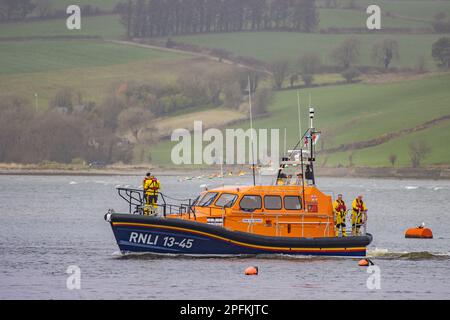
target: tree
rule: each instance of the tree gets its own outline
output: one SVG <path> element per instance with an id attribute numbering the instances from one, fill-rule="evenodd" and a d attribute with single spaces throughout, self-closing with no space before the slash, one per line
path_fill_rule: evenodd
<path id="1" fill-rule="evenodd" d="M 297 73 L 293 74 L 292 74 L 289 79 L 291 88 L 293 88 L 295 84 L 299 79 L 299 77 Z"/>
<path id="2" fill-rule="evenodd" d="M 431 147 L 424 141 L 413 141 L 413 142 L 409 144 L 409 154 L 411 162 L 413 168 L 419 168 L 422 161 L 423 160 L 424 160 L 431 151 Z"/>
<path id="3" fill-rule="evenodd" d="M 24 19 L 26 18 L 26 16 L 34 10 L 35 6 L 32 2 L 32 0 L 0 0 L 0 20 Z"/>
<path id="4" fill-rule="evenodd" d="M 242 100 L 242 92 L 240 87 L 238 83 L 229 83 L 224 86 L 223 91 L 225 96 L 224 101 L 224 106 L 227 108 L 238 109 Z"/>
<path id="5" fill-rule="evenodd" d="M 322 65 L 321 59 L 319 55 L 315 53 L 311 52 L 307 52 L 309 53 L 305 53 L 299 58 L 298 63 L 303 81 L 304 81 L 306 86 L 310 86 L 312 83 L 314 79 L 314 75 L 318 72 Z"/>
<path id="6" fill-rule="evenodd" d="M 71 113 L 73 111 L 74 103 L 74 93 L 72 89 L 68 88 L 62 88 L 56 93 L 55 97 L 51 100 L 50 105 L 53 108 L 58 108 L 62 109 L 63 112 Z"/>
<path id="7" fill-rule="evenodd" d="M 118 120 L 119 128 L 124 132 L 130 130 L 136 142 L 139 142 L 139 133 L 147 124 L 147 126 L 152 122 L 153 116 L 151 112 L 142 108 L 137 107 L 133 107 L 125 110 L 120 113 Z"/>
<path id="8" fill-rule="evenodd" d="M 385 39 L 373 45 L 372 52 L 372 59 L 377 63 L 383 65 L 385 69 L 389 69 L 388 68 L 391 62 L 394 58 L 397 59 L 399 58 L 399 46 L 397 41 L 392 39 Z"/>
<path id="9" fill-rule="evenodd" d="M 46 18 L 50 17 L 53 13 L 52 2 L 51 4 L 50 0 L 37 0 L 36 3 L 36 7 L 38 14 L 40 18 Z"/>
<path id="10" fill-rule="evenodd" d="M 268 88 L 263 88 L 259 90 L 258 91 L 254 97 L 254 101 L 252 104 L 252 114 L 255 116 L 261 115 L 267 113 L 268 106 L 273 102 L 273 91 Z"/>
<path id="11" fill-rule="evenodd" d="M 252 93 L 256 92 L 257 89 L 259 84 L 260 79 L 263 78 L 263 74 L 261 73 L 262 72 L 245 69 L 247 70 L 239 70 L 235 76 L 237 79 L 241 89 L 242 94 L 243 93 L 247 92 L 248 86 L 248 80 L 250 77 L 250 83 L 251 87 L 250 89 Z"/>
<path id="12" fill-rule="evenodd" d="M 131 36 L 131 28 L 133 16 L 133 12 L 134 8 L 132 0 L 128 0 L 126 4 L 122 4 L 120 7 L 120 22 L 126 29 L 126 35 L 129 39 Z"/>
<path id="13" fill-rule="evenodd" d="M 115 12 L 120 13 L 122 23 L 127 30 L 127 34 L 139 37 L 163 37 L 174 35 L 208 32 L 233 32 L 245 30 L 269 30 L 273 29 L 284 30 L 292 30 L 306 32 L 311 32 L 318 26 L 319 18 L 315 0 L 181 0 L 145 0 L 145 6 L 142 0 L 128 0 L 128 4 L 123 2 L 115 6 Z"/>
<path id="14" fill-rule="evenodd" d="M 312 74 L 305 74 L 305 73 L 301 75 L 302 77 L 302 79 L 306 87 L 312 86 L 310 85 L 313 83 L 314 79 L 314 75 Z"/>
<path id="15" fill-rule="evenodd" d="M 432 25 L 433 28 L 436 33 L 449 33 L 450 31 L 450 23 L 449 21 L 441 20 L 437 20 L 433 22 Z"/>
<path id="16" fill-rule="evenodd" d="M 432 56 L 436 61 L 438 65 L 439 66 L 448 69 L 450 68 L 450 38 L 448 37 L 442 37 L 435 42 L 432 47 Z"/>
<path id="17" fill-rule="evenodd" d="M 395 154 L 390 154 L 389 157 L 389 161 L 393 167 L 394 167 L 397 160 L 397 155 Z"/>
<path id="18" fill-rule="evenodd" d="M 423 55 L 419 57 L 417 61 L 416 66 L 415 68 L 417 72 L 422 73 L 426 72 L 427 70 L 427 65 L 425 57 Z"/>
<path id="19" fill-rule="evenodd" d="M 331 54 L 331 58 L 344 70 L 349 68 L 353 64 L 357 62 L 360 56 L 360 42 L 356 37 L 351 37 L 346 39 L 333 50 Z"/>
<path id="20" fill-rule="evenodd" d="M 444 20 L 447 16 L 448 15 L 444 12 L 440 12 L 434 15 L 434 19 L 439 21 L 440 20 Z"/>
<path id="21" fill-rule="evenodd" d="M 274 84 L 277 89 L 281 89 L 283 85 L 283 83 L 287 75 L 289 68 L 289 62 L 285 60 L 280 60 L 271 64 L 270 68 L 273 75 Z"/>
<path id="22" fill-rule="evenodd" d="M 355 78 L 359 77 L 361 73 L 359 71 L 357 68 L 352 67 L 348 69 L 347 69 L 341 73 L 342 77 L 346 80 L 347 83 L 349 83 L 353 82 Z"/>

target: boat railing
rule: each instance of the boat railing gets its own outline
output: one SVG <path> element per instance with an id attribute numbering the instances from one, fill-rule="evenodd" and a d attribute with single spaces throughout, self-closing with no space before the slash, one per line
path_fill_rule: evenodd
<path id="1" fill-rule="evenodd" d="M 273 213 L 267 213 L 263 216 L 267 217 L 271 217 L 275 218 L 275 223 L 276 236 L 280 236 L 280 227 L 284 225 L 301 225 L 301 237 L 305 237 L 305 226 L 318 226 L 325 225 L 323 237 L 330 236 L 330 231 L 332 232 L 332 228 L 335 224 L 334 218 L 328 215 L 312 214 L 305 213 L 299 215 L 300 221 L 280 221 L 280 217 L 284 216 L 284 215 Z M 346 231 L 347 235 L 366 235 L 367 229 L 367 220 L 363 221 L 355 226 L 359 227 L 359 232 L 353 229 L 352 225 L 351 216 L 351 209 L 346 214 Z M 257 221 L 256 220 L 253 213 L 251 213 L 248 220 L 247 232 L 253 233 L 253 228 Z M 305 221 L 305 218 L 310 218 L 312 217 L 324 219 L 327 221 Z M 240 213 L 248 215 L 248 212 L 234 212 L 236 213 Z"/>
<path id="2" fill-rule="evenodd" d="M 311 215 L 306 214 L 302 214 L 301 216 L 300 214 L 301 220 L 302 221 L 293 221 L 279 222 L 277 218 L 276 225 L 276 235 L 279 236 L 280 230 L 279 226 L 282 225 L 300 225 L 301 227 L 301 237 L 304 237 L 304 232 L 305 226 L 311 226 L 316 225 L 318 226 L 325 225 L 323 236 L 325 237 L 328 236 L 329 231 L 332 224 L 332 220 L 330 216 L 323 216 L 321 217 L 326 219 L 326 221 L 304 221 L 305 216 L 306 217 L 311 217 Z"/>
<path id="3" fill-rule="evenodd" d="M 333 218 L 328 215 L 312 214 L 305 213 L 297 215 L 301 220 L 299 221 L 280 221 L 280 217 L 286 216 L 282 214 L 272 213 L 264 213 L 264 217 L 270 217 L 275 218 L 275 223 L 276 236 L 280 236 L 280 227 L 283 225 L 301 225 L 301 237 L 304 237 L 305 232 L 305 226 L 317 225 L 318 226 L 325 225 L 324 232 L 323 236 L 326 237 L 330 230 L 330 228 L 333 224 Z M 249 215 L 248 221 L 247 232 L 253 233 L 253 228 L 256 223 L 262 217 L 259 213 L 257 217 L 256 219 L 253 212 L 248 212 L 240 211 L 236 211 L 233 213 Z M 326 219 L 326 221 L 305 221 L 305 218 L 313 218 L 311 217 L 323 219 Z"/>
<path id="4" fill-rule="evenodd" d="M 117 190 L 120 197 L 128 203 L 129 214 L 136 214 L 141 215 L 158 213 L 165 217 L 169 214 L 181 215 L 186 214 L 191 218 L 191 214 L 196 218 L 195 210 L 192 208 L 195 202 L 190 199 L 176 199 L 159 192 L 158 195 L 161 202 L 153 205 L 146 203 L 144 190 L 140 189 L 118 187 Z M 180 203 L 169 203 L 168 200 L 180 201 Z M 183 201 L 187 201 L 187 203 L 183 203 Z"/>

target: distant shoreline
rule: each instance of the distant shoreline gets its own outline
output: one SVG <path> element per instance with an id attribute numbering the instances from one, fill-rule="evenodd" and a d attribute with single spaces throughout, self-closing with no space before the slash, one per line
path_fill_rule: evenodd
<path id="1" fill-rule="evenodd" d="M 156 175 L 161 176 L 197 176 L 207 174 L 218 173 L 218 169 L 203 168 L 199 169 L 155 168 L 151 169 L 145 168 L 109 168 L 87 169 L 67 169 L 21 168 L 0 168 L 0 176 L 11 175 L 28 175 L 51 176 L 141 176 L 150 171 Z M 317 167 L 316 172 L 318 177 L 338 177 L 393 179 L 418 179 L 441 180 L 450 180 L 450 167 L 440 168 L 379 168 L 357 167 L 348 168 L 346 167 L 339 168 L 323 167 Z M 224 168 L 224 172 L 234 171 L 231 168 Z M 236 172 L 240 170 L 239 168 L 234 168 Z M 249 171 L 246 176 L 250 175 Z"/>

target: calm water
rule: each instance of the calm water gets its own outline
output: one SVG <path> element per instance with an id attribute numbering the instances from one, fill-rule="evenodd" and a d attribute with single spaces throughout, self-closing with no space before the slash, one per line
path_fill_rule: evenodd
<path id="1" fill-rule="evenodd" d="M 139 186 L 141 177 L 118 177 L 0 176 L 0 299 L 251 299 L 450 299 L 450 181 L 384 180 L 322 178 L 318 180 L 319 186 L 330 193 L 342 192 L 348 203 L 362 190 L 369 209 L 369 230 L 375 237 L 368 251 L 381 272 L 381 289 L 369 290 L 365 284 L 369 276 L 366 269 L 357 266 L 357 260 L 345 258 L 280 258 L 257 257 L 253 258 L 162 258 L 151 256 L 120 256 L 110 226 L 102 219 L 107 209 L 126 210 L 126 203 L 116 196 L 115 186 Z M 160 177 L 165 192 L 180 198 L 194 196 L 205 181 L 197 179 L 180 182 L 178 177 Z M 434 231 L 435 238 L 431 240 L 404 239 L 404 230 L 423 222 Z M 81 290 L 66 289 L 67 269 L 70 264 L 81 268 Z M 242 272 L 248 265 L 257 265 L 261 273 L 256 277 L 245 277 Z M 251 178 L 226 178 L 226 184 L 249 183 Z M 214 179 L 206 182 L 214 185 Z"/>

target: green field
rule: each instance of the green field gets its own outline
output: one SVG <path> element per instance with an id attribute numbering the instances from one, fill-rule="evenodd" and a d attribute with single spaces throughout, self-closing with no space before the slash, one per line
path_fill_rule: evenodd
<path id="1" fill-rule="evenodd" d="M 340 35 L 271 32 L 243 32 L 239 33 L 207 34 L 173 37 L 175 41 L 194 44 L 206 47 L 222 48 L 230 51 L 238 55 L 249 56 L 268 62 L 274 61 L 280 59 L 287 59 L 294 62 L 305 52 L 315 52 L 320 55 L 325 64 L 333 64 L 330 55 L 334 47 L 350 35 L 338 34 Z M 399 61 L 393 61 L 392 66 L 401 67 L 414 67 L 417 63 L 419 57 L 424 56 L 429 68 L 435 67 L 431 55 L 431 50 L 432 44 L 441 36 L 430 34 L 422 34 L 412 35 L 406 34 L 396 35 L 374 34 L 359 34 L 354 36 L 361 40 L 361 58 L 358 65 L 375 65 L 371 58 L 371 48 L 375 42 L 388 38 L 396 39 L 399 43 L 399 51 L 400 57 Z"/>
<path id="2" fill-rule="evenodd" d="M 15 42 L 0 42 L 0 98 L 11 95 L 22 97 L 34 101 L 34 93 L 39 93 L 39 106 L 44 108 L 48 107 L 48 102 L 62 87 L 69 87 L 81 92 L 86 100 L 100 103 L 105 94 L 111 92 L 111 86 L 130 81 L 137 82 L 157 83 L 173 82 L 181 75 L 190 74 L 204 70 L 220 72 L 230 66 L 214 62 L 210 60 L 192 57 L 188 55 L 167 52 L 94 40 L 35 40 Z"/>
<path id="3" fill-rule="evenodd" d="M 55 70 L 85 67 L 110 66 L 151 59 L 170 59 L 179 57 L 180 55 L 161 51 L 117 44 L 102 41 L 86 40 L 33 40 L 31 41 L 22 41 L 0 42 L 0 75 L 22 73 L 47 72 Z"/>
<path id="4" fill-rule="evenodd" d="M 397 156 L 396 166 L 410 166 L 411 162 L 408 154 L 409 150 L 409 144 L 414 141 L 426 141 L 431 148 L 431 153 L 423 162 L 424 165 L 438 165 L 442 164 L 447 165 L 450 161 L 450 150 L 447 146 L 450 136 L 450 120 L 431 128 L 405 136 L 375 147 L 359 150 L 352 152 L 342 152 L 331 155 L 328 159 L 326 165 L 329 166 L 336 166 L 340 165 L 347 166 L 349 163 L 349 157 L 353 152 L 353 162 L 355 166 L 386 167 L 391 166 L 389 159 L 389 155 L 394 154 Z"/>
<path id="5" fill-rule="evenodd" d="M 307 102 L 311 93 L 313 105 L 316 109 L 316 126 L 323 131 L 322 139 L 326 149 L 344 144 L 376 138 L 385 133 L 413 127 L 430 120 L 450 113 L 450 94 L 447 87 L 450 82 L 450 74 L 444 74 L 422 79 L 375 85 L 363 84 L 324 87 L 301 91 L 301 99 L 303 118 L 303 129 L 307 126 Z M 445 147 L 450 135 L 450 120 L 434 127 L 392 140 L 376 147 L 358 150 L 354 152 L 353 161 L 354 165 L 387 166 L 389 154 L 396 152 L 400 166 L 409 165 L 408 150 L 408 145 L 410 141 L 421 139 L 429 141 L 432 151 L 426 162 L 428 164 L 450 163 L 450 149 Z M 288 146 L 293 146 L 298 138 L 297 103 L 296 90 L 277 92 L 275 101 L 270 109 L 271 115 L 267 118 L 253 121 L 255 128 L 278 128 L 282 134 L 287 127 L 288 137 L 287 142 Z M 170 163 L 170 151 L 173 144 L 169 142 L 163 142 L 153 148 L 152 158 L 159 163 Z M 330 166 L 340 165 L 348 165 L 348 157 L 351 152 L 330 154 L 326 164 Z M 248 128 L 248 123 L 242 123 L 239 127 Z"/>
<path id="6" fill-rule="evenodd" d="M 118 38 L 124 34 L 124 28 L 120 23 L 117 15 L 107 15 L 103 16 L 82 17 L 81 30 L 69 30 L 66 26 L 66 19 L 57 19 L 8 23 L 2 23 L 0 30 L 0 38 L 29 37 L 42 37 L 65 36 L 98 36 L 106 38 Z"/>
<path id="7" fill-rule="evenodd" d="M 445 0 L 436 0 L 434 1 L 428 0 L 359 0 L 356 2 L 360 5 L 367 6 L 374 4 L 379 5 L 383 13 L 390 12 L 400 16 L 414 18 L 420 20 L 426 20 L 430 21 L 434 20 L 434 16 L 438 13 L 443 12 L 450 16 L 450 2 Z"/>
<path id="8" fill-rule="evenodd" d="M 184 72 L 191 66 L 185 61 L 191 57 L 179 54 L 166 52 L 96 40 L 33 40 L 31 41 L 16 41 L 0 42 L 0 98 L 4 96 L 13 95 L 32 100 L 35 92 L 39 94 L 39 105 L 46 108 L 50 100 L 61 87 L 70 87 L 81 92 L 85 98 L 92 101 L 99 102 L 111 85 L 128 81 L 173 81 L 179 72 Z"/>
<path id="9" fill-rule="evenodd" d="M 323 9 L 319 9 L 319 18 L 320 20 L 318 28 L 319 30 L 331 28 L 366 28 L 366 22 L 368 15 L 363 11 L 344 9 Z M 382 17 L 382 28 L 423 28 L 430 27 L 430 23 L 422 21 L 418 21 L 387 17 Z"/>
<path id="10" fill-rule="evenodd" d="M 70 5 L 78 5 L 81 7 L 86 5 L 90 5 L 93 7 L 98 7 L 103 10 L 112 10 L 115 6 L 121 0 L 49 0 L 52 9 L 55 10 L 64 10 Z"/>

